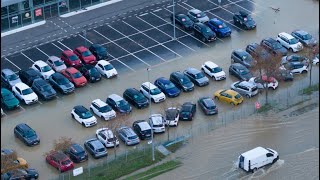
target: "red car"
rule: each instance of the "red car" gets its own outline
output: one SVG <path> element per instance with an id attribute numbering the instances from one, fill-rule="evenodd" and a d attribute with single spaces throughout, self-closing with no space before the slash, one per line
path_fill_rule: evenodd
<path id="1" fill-rule="evenodd" d="M 77 87 L 81 87 L 86 85 L 87 83 L 87 82 L 86 78 L 82 75 L 80 71 L 79 71 L 73 67 L 70 67 L 66 69 L 61 71 L 61 73 Z"/>
<path id="2" fill-rule="evenodd" d="M 74 49 L 74 53 L 79 57 L 83 64 L 91 64 L 93 65 L 97 63 L 96 57 L 85 47 L 83 46 L 79 46 L 81 47 L 78 47 Z"/>
<path id="3" fill-rule="evenodd" d="M 66 50 L 62 52 L 61 58 L 65 63 L 68 66 L 77 67 L 75 68 L 80 67 L 82 66 L 82 64 L 79 58 L 78 57 L 73 51 L 69 50 Z"/>
<path id="4" fill-rule="evenodd" d="M 70 170 L 74 168 L 74 164 L 67 155 L 61 152 L 53 152 L 46 156 L 46 161 L 51 165 L 57 169 L 61 172 L 64 172 Z"/>

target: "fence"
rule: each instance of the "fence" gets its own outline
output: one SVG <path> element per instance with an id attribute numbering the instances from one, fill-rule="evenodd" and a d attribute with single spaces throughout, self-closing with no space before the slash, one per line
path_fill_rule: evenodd
<path id="1" fill-rule="evenodd" d="M 243 119 L 255 113 L 256 113 L 255 104 L 257 101 L 263 106 L 266 102 L 264 91 L 258 98 L 252 99 L 246 98 L 243 104 L 236 106 L 231 109 L 224 109 L 220 110 L 218 115 L 214 116 L 214 120 L 201 123 L 197 125 L 190 125 L 190 127 L 176 130 L 169 129 L 170 133 L 167 138 L 155 141 L 155 146 L 168 143 L 168 142 L 183 138 L 194 138 L 206 135 L 214 130 L 225 126 L 234 121 Z M 136 146 L 128 148 L 124 151 L 118 152 L 116 157 L 113 155 L 107 156 L 109 157 L 91 166 L 90 161 L 88 167 L 84 167 L 84 174 L 76 177 L 72 177 L 72 171 L 67 172 L 59 175 L 59 179 L 91 179 L 98 176 L 102 172 L 112 174 L 122 168 L 124 164 L 132 164 L 139 159 L 146 159 L 146 157 L 151 157 L 151 146 L 145 142 Z M 314 93 L 310 95 L 304 95 L 300 92 L 305 88 L 309 86 L 309 81 L 306 76 L 296 82 L 280 83 L 280 86 L 284 84 L 285 87 L 279 87 L 276 91 L 270 90 L 268 92 L 268 102 L 277 110 L 282 110 L 311 99 L 315 96 L 318 100 L 319 92 Z M 314 74 L 312 84 L 313 85 L 319 84 L 318 74 Z M 110 165 L 116 160 L 119 166 Z M 160 155 L 156 154 L 156 159 Z"/>

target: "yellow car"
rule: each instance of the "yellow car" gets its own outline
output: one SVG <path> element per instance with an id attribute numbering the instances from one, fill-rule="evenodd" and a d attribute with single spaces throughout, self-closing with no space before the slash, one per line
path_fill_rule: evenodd
<path id="1" fill-rule="evenodd" d="M 219 90 L 214 93 L 214 98 L 218 100 L 224 101 L 232 105 L 238 105 L 243 102 L 243 97 L 237 92 L 233 90 L 229 89 L 228 90 L 222 89 L 223 90 Z"/>
<path id="2" fill-rule="evenodd" d="M 22 158 L 18 157 L 16 160 L 9 162 L 6 163 L 2 162 L 1 165 L 1 174 L 5 173 L 11 170 L 19 168 L 28 168 L 28 165 L 26 160 Z"/>

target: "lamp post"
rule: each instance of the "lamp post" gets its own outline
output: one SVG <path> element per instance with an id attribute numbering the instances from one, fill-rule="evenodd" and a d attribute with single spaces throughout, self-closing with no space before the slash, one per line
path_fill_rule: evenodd
<path id="1" fill-rule="evenodd" d="M 175 0 L 172 0 L 173 6 L 173 26 L 174 30 L 173 31 L 173 40 L 177 39 L 176 38 L 176 30 L 175 15 Z"/>
<path id="2" fill-rule="evenodd" d="M 151 100 L 150 80 L 149 72 L 152 70 L 149 68 L 147 68 L 148 79 L 149 87 L 149 119 L 151 116 L 151 105 L 152 103 Z M 154 135 L 153 131 L 153 127 L 152 120 L 149 120 L 151 124 L 151 136 L 152 152 L 152 161 L 155 161 L 154 152 L 154 148 L 153 135 Z"/>

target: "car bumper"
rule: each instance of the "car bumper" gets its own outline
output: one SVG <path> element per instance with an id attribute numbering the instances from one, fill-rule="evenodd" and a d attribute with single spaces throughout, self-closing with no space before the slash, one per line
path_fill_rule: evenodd
<path id="1" fill-rule="evenodd" d="M 183 91 L 186 92 L 190 92 L 194 90 L 194 87 L 187 88 L 183 87 Z"/>
<path id="2" fill-rule="evenodd" d="M 159 99 L 155 99 L 154 101 L 155 103 L 159 103 L 165 101 L 165 98 L 161 98 Z"/>
<path id="3" fill-rule="evenodd" d="M 172 126 L 177 126 L 178 125 L 178 121 L 176 120 L 174 121 L 170 121 L 166 122 L 167 125 Z"/>
<path id="4" fill-rule="evenodd" d="M 226 78 L 226 76 L 222 76 L 218 77 L 215 77 L 216 80 L 225 80 Z"/>
<path id="5" fill-rule="evenodd" d="M 24 102 L 28 105 L 34 104 L 38 102 L 38 99 L 35 99 L 30 101 L 26 101 Z"/>
<path id="6" fill-rule="evenodd" d="M 97 124 L 97 122 L 92 122 L 91 123 L 87 123 L 86 122 L 85 127 L 91 127 Z"/>
<path id="7" fill-rule="evenodd" d="M 204 82 L 202 83 L 198 83 L 197 82 L 198 86 L 202 87 L 208 85 L 210 83 L 208 82 Z"/>
<path id="8" fill-rule="evenodd" d="M 163 128 L 153 128 L 153 132 L 156 133 L 160 133 L 165 132 L 165 127 L 161 127 Z"/>
<path id="9" fill-rule="evenodd" d="M 133 141 L 125 143 L 130 146 L 133 145 L 139 144 L 141 142 L 139 141 Z"/>
<path id="10" fill-rule="evenodd" d="M 94 158 L 98 159 L 96 158 L 101 158 L 109 155 L 107 154 L 109 153 L 104 153 L 106 154 L 102 154 L 96 155 L 95 153 Z"/>

